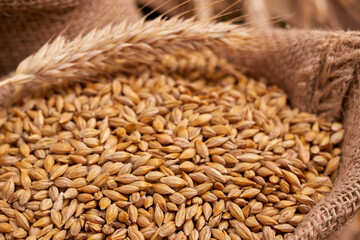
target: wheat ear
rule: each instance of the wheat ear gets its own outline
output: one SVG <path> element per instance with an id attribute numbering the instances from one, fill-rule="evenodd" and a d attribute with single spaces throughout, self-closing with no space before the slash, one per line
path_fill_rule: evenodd
<path id="1" fill-rule="evenodd" d="M 159 18 L 151 21 L 144 20 L 131 24 L 125 22 L 115 26 L 109 25 L 101 29 L 95 29 L 84 36 L 80 35 L 71 41 L 67 40 L 64 36 L 60 36 L 50 43 L 45 44 L 38 52 L 30 56 L 21 62 L 13 75 L 0 83 L 0 88 L 9 85 L 20 85 L 34 81 L 58 82 L 59 79 L 64 80 L 87 79 L 102 72 L 111 73 L 115 68 L 116 64 L 122 61 L 136 61 L 133 59 L 141 57 L 141 53 L 150 53 L 157 55 L 162 52 L 170 52 L 176 48 L 186 48 L 191 49 L 203 47 L 217 48 L 226 47 L 230 47 L 235 48 L 239 46 L 243 46 L 251 38 L 248 32 L 238 26 L 224 23 L 212 23 L 195 21 L 194 19 L 183 20 L 176 18 L 168 20 Z"/>

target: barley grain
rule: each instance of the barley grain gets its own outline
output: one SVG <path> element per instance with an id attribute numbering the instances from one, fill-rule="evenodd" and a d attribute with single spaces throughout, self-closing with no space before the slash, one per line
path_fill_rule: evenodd
<path id="1" fill-rule="evenodd" d="M 263 83 L 252 80 L 219 65 L 219 78 L 215 84 L 201 80 L 187 81 L 192 78 L 214 78 L 206 75 L 189 76 L 183 68 L 180 75 L 169 76 L 159 73 L 145 72 L 143 76 L 118 75 L 111 83 L 101 76 L 99 82 L 77 83 L 64 90 L 52 90 L 54 94 L 28 100 L 28 104 L 10 107 L 5 118 L 0 118 L 0 152 L 0 183 L 1 189 L 0 212 L 0 232 L 19 238 L 31 237 L 49 239 L 182 239 L 278 239 L 293 231 L 311 208 L 329 192 L 340 162 L 340 149 L 336 147 L 345 134 L 341 123 L 323 123 L 314 115 L 293 110 L 285 105 L 286 97 L 279 89 L 266 87 Z M 201 55 L 209 59 L 218 61 L 213 54 L 208 52 Z"/>

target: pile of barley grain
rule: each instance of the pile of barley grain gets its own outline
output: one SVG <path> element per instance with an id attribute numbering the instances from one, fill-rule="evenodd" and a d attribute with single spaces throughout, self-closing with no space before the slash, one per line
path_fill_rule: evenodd
<path id="1" fill-rule="evenodd" d="M 116 76 L 112 82 L 103 80 L 96 83 L 78 84 L 70 88 L 56 89 L 41 98 L 27 99 L 22 106 L 14 106 L 0 112 L 0 189 L 0 239 L 111 239 L 177 239 L 206 240 L 210 239 L 229 240 L 246 239 L 283 239 L 284 234 L 292 232 L 312 207 L 330 191 L 339 163 L 340 150 L 336 145 L 341 141 L 344 131 L 340 123 L 329 123 L 308 113 L 301 112 L 286 105 L 286 96 L 275 87 L 266 87 L 263 83 L 242 77 L 226 76 L 221 82 L 207 83 L 203 80 L 192 82 L 159 74 L 150 77 Z"/>

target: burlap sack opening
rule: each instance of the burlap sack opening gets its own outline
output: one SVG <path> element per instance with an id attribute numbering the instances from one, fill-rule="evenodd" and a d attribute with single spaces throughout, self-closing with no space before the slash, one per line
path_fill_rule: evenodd
<path id="1" fill-rule="evenodd" d="M 24 94 L 26 88 L 40 82 L 52 83 L 60 81 L 92 78 L 98 74 L 104 74 L 123 70 L 126 63 L 139 64 L 150 67 L 161 62 L 161 58 L 166 52 L 176 56 L 179 51 L 192 51 L 196 49 L 209 48 L 226 58 L 236 67 L 240 67 L 249 74 L 258 77 L 265 77 L 272 84 L 276 84 L 286 91 L 293 106 L 319 114 L 330 119 L 343 119 L 346 133 L 342 148 L 342 158 L 341 169 L 332 191 L 326 198 L 316 205 L 297 229 L 293 236 L 288 236 L 288 239 L 326 239 L 351 218 L 359 208 L 360 188 L 359 154 L 358 150 L 360 129 L 356 118 L 360 112 L 359 103 L 358 63 L 359 59 L 360 34 L 353 32 L 335 32 L 283 30 L 254 31 L 249 34 L 239 27 L 225 24 L 213 25 L 173 19 L 169 21 L 140 22 L 132 26 L 124 24 L 116 27 L 109 27 L 99 31 L 93 31 L 89 35 L 70 42 L 59 39 L 42 49 L 38 53 L 24 61 L 12 75 L 1 83 L 1 103 L 8 103 L 9 97 L 16 93 Z M 57 63 L 52 60 L 56 56 L 62 56 L 64 67 L 59 70 Z M 79 54 L 84 54 L 81 59 L 73 57 Z M 87 49 L 82 48 L 87 43 Z"/>

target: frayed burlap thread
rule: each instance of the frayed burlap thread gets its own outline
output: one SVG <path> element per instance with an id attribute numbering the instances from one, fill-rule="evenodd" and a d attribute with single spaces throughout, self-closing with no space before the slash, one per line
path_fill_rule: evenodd
<path id="1" fill-rule="evenodd" d="M 342 120 L 345 128 L 345 136 L 342 148 L 342 159 L 339 173 L 331 192 L 310 211 L 303 222 L 297 228 L 294 234 L 286 237 L 291 240 L 309 239 L 313 240 L 326 239 L 353 217 L 360 207 L 360 153 L 358 149 L 360 142 L 360 128 L 358 118 L 360 111 L 360 88 L 359 84 L 360 34 L 356 32 L 334 32 L 290 30 L 255 30 L 251 32 L 233 25 L 221 24 L 196 23 L 191 20 L 182 21 L 175 19 L 165 21 L 157 19 L 151 22 L 139 22 L 134 25 L 121 25 L 93 31 L 88 35 L 69 42 L 61 38 L 44 47 L 37 53 L 20 64 L 17 71 L 0 83 L 1 90 L 9 92 L 19 87 L 25 89 L 32 84 L 39 82 L 54 83 L 61 81 L 92 79 L 99 74 L 108 74 L 115 71 L 131 70 L 131 64 L 140 64 L 149 68 L 163 63 L 166 71 L 172 71 L 171 63 L 163 62 L 163 56 L 171 53 L 175 58 L 179 52 L 190 51 L 200 48 L 204 48 L 214 51 L 231 61 L 236 68 L 242 68 L 245 72 L 258 78 L 266 78 L 271 84 L 275 84 L 285 90 L 293 106 L 321 115 L 331 120 Z M 53 61 L 55 55 L 64 57 L 64 61 L 59 63 Z M 11 98 L 1 98 L 3 104 Z M 72 56 L 83 56 L 81 61 Z M 88 49 L 80 48 L 86 44 Z"/>

